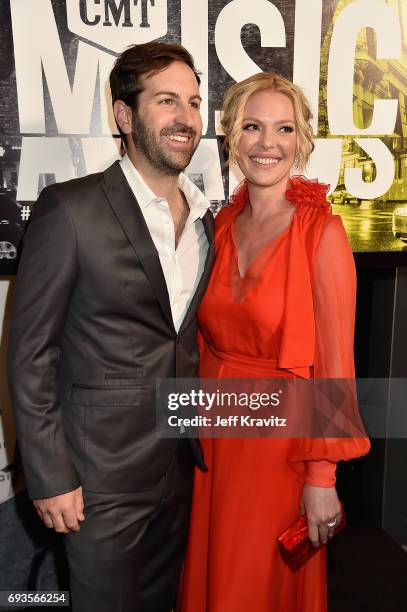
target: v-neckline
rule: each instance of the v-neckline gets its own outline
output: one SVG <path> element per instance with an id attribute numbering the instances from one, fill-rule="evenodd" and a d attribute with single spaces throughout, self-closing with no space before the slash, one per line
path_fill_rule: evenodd
<path id="1" fill-rule="evenodd" d="M 294 211 L 289 224 L 278 234 L 264 245 L 251 261 L 245 270 L 244 274 L 242 276 L 239 261 L 239 253 L 235 236 L 235 223 L 238 215 L 234 218 L 231 227 L 231 235 L 237 269 L 240 280 L 244 281 L 247 277 L 249 271 L 254 265 L 258 259 L 268 248 L 279 240 L 285 235 L 289 232 L 293 224 L 295 215 L 297 211 L 295 209 Z"/>

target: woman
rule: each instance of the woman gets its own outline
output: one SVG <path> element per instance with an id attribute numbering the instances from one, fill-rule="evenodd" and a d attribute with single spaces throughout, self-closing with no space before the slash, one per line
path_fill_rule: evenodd
<path id="1" fill-rule="evenodd" d="M 338 377 L 354 377 L 353 348 L 355 294 L 355 272 L 352 254 L 340 217 L 332 215 L 326 199 L 327 186 L 301 177 L 290 178 L 290 173 L 304 168 L 313 149 L 310 107 L 300 89 L 278 74 L 261 73 L 231 87 L 225 96 L 222 122 L 231 161 L 236 161 L 246 178 L 229 204 L 216 218 L 215 242 L 217 253 L 211 279 L 199 311 L 202 346 L 201 373 L 202 378 Z M 325 546 L 294 574 L 280 558 L 276 538 L 305 510 L 311 540 L 316 547 L 327 542 L 334 532 L 334 524 L 340 520 L 340 506 L 335 487 L 336 461 L 364 455 L 370 446 L 366 438 L 348 439 L 206 439 L 202 441 L 209 472 L 196 472 L 190 539 L 181 592 L 181 612 L 300 612 L 322 612 L 326 609 Z"/>

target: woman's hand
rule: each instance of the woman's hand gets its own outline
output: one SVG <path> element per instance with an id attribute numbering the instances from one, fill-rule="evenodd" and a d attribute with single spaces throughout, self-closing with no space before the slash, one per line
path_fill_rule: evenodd
<path id="1" fill-rule="evenodd" d="M 341 507 L 335 487 L 319 487 L 305 484 L 301 501 L 301 514 L 306 514 L 308 525 L 309 537 L 313 545 L 317 547 L 321 544 L 326 544 L 329 539 L 333 536 L 335 527 L 328 527 L 326 524 L 336 519 L 338 525 L 341 520 Z"/>

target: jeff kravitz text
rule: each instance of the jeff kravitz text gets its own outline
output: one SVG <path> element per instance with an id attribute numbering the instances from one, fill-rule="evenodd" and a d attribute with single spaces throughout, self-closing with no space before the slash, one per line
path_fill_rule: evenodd
<path id="1" fill-rule="evenodd" d="M 191 427 L 218 427 L 222 428 L 241 427 L 286 427 L 287 423 L 287 419 L 282 417 L 272 416 L 265 418 L 261 418 L 239 415 L 230 415 L 227 417 L 222 417 L 218 415 L 215 420 L 210 417 L 199 415 L 190 418 L 182 417 L 178 417 L 175 415 L 171 415 L 168 419 L 168 423 L 171 427 L 175 427 L 179 428 L 184 427 L 186 428 Z"/>
<path id="2" fill-rule="evenodd" d="M 265 428 L 286 427 L 287 419 L 272 414 L 265 417 L 253 416 L 246 414 L 232 414 L 236 412 L 256 411 L 262 408 L 279 407 L 282 390 L 272 393 L 222 392 L 218 389 L 214 392 L 192 389 L 185 393 L 168 393 L 167 409 L 171 411 L 176 411 L 183 408 L 192 409 L 199 413 L 189 417 L 172 414 L 167 418 L 168 426 L 183 430 L 191 428 Z M 200 413 L 210 411 L 215 412 L 215 417 L 210 416 Z"/>

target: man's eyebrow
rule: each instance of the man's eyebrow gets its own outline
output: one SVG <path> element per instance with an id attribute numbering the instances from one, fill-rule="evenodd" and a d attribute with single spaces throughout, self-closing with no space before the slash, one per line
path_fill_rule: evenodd
<path id="1" fill-rule="evenodd" d="M 180 97 L 180 95 L 178 93 L 170 91 L 163 90 L 156 93 L 155 96 L 166 95 L 179 99 Z M 192 96 L 191 95 L 190 99 L 199 99 L 201 102 L 202 100 L 202 99 L 200 95 L 196 94 Z"/>

